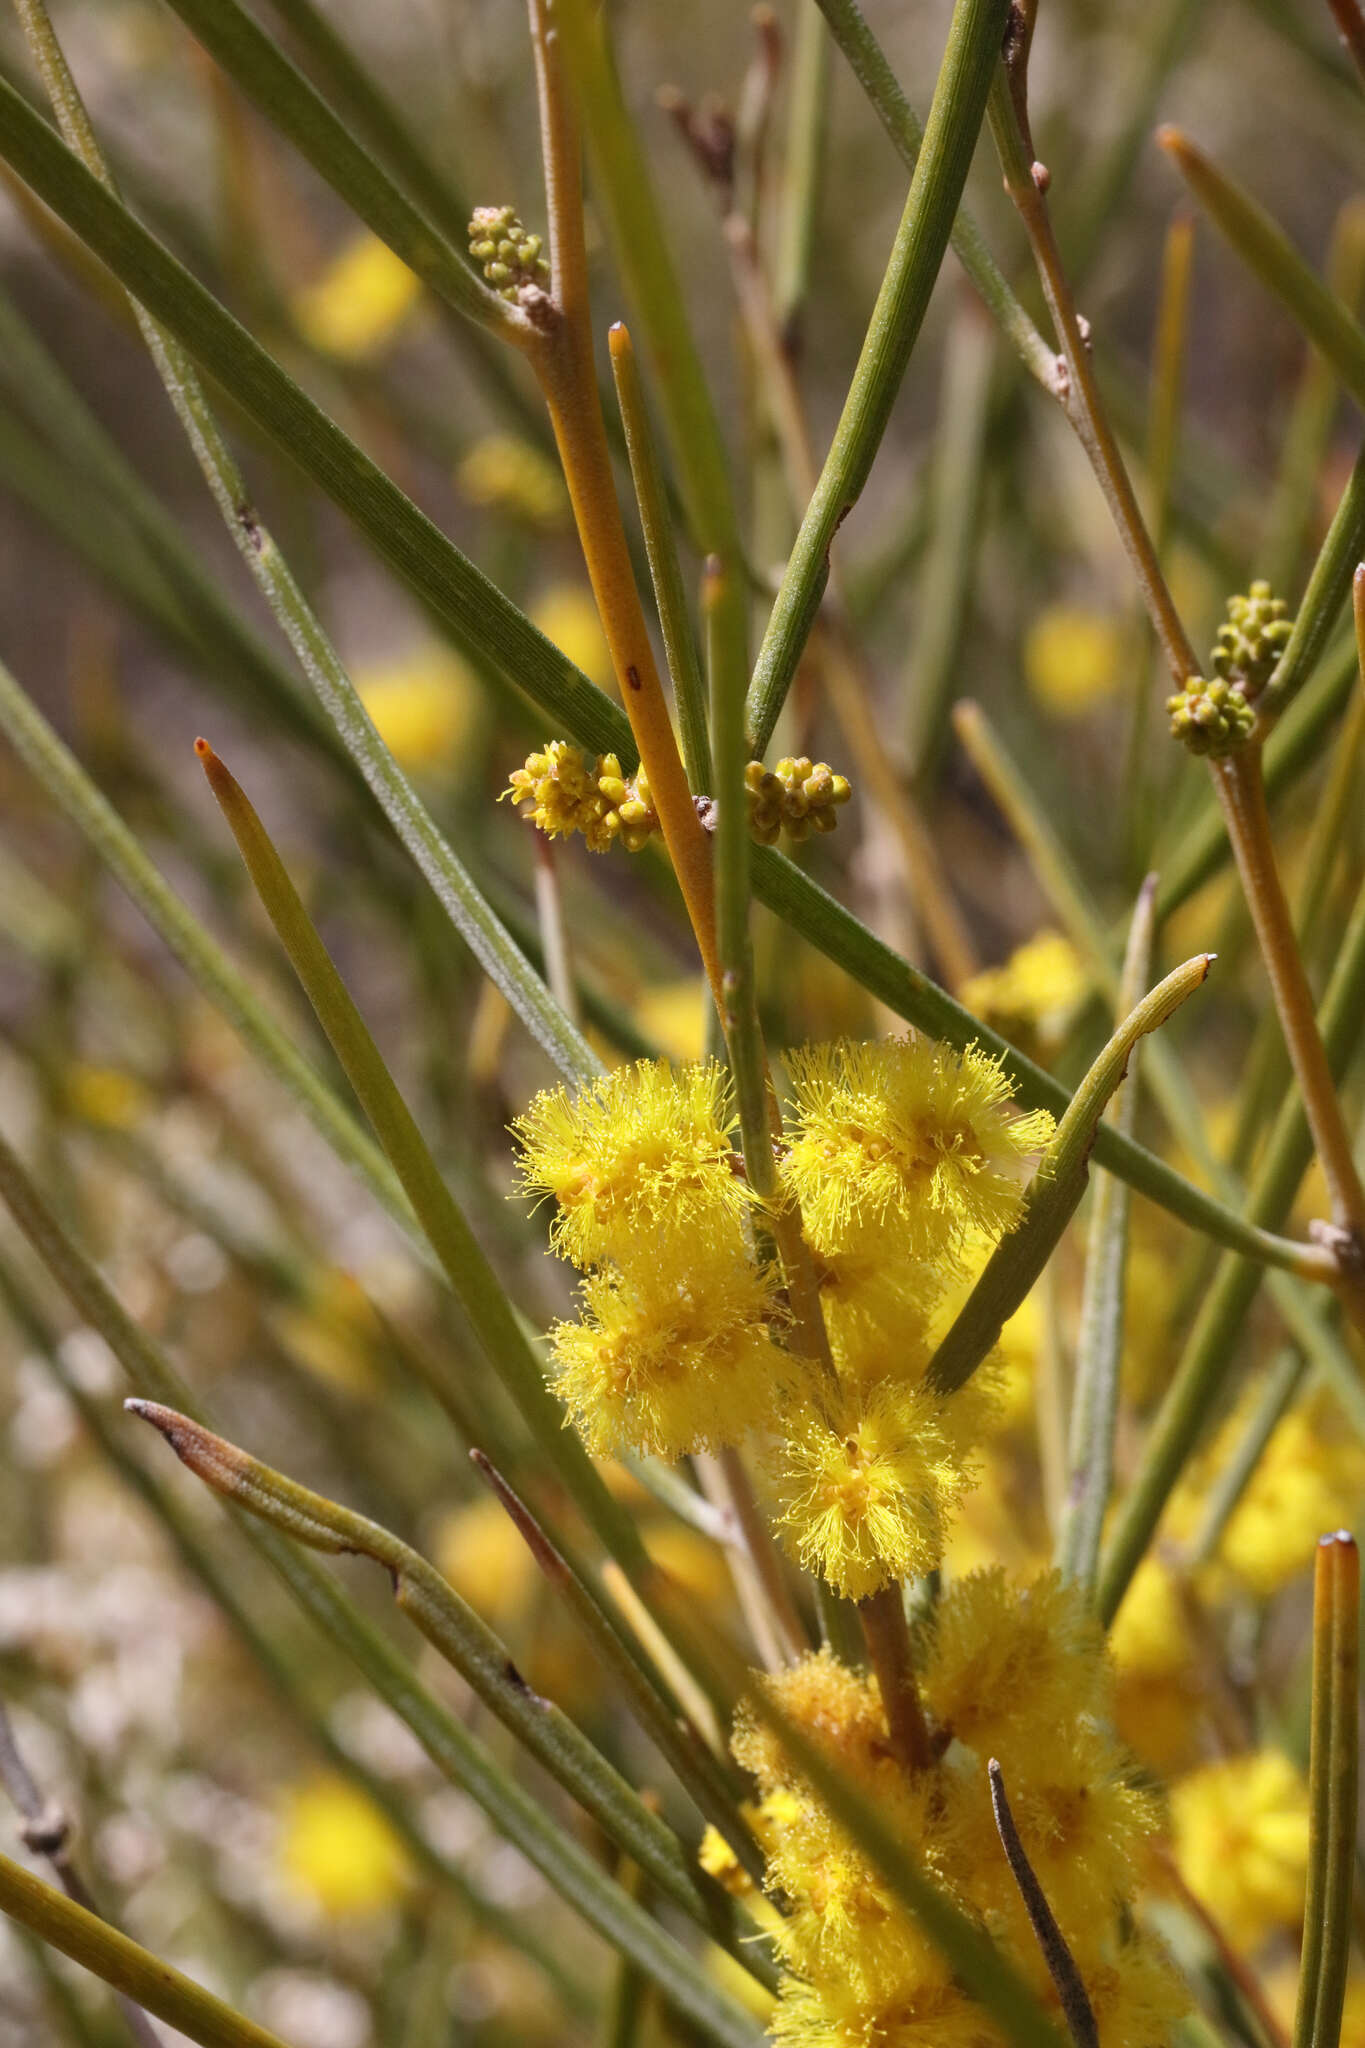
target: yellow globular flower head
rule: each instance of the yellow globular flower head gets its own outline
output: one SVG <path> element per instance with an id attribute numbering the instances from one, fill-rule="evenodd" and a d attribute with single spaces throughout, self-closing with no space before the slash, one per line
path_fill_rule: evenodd
<path id="1" fill-rule="evenodd" d="M 681 1237 L 694 1230 L 736 1228 L 748 1201 L 747 1189 L 732 1169 L 729 1138 L 737 1123 L 724 1070 L 714 1061 L 679 1067 L 660 1059 L 618 1068 L 572 1095 L 562 1088 L 541 1093 L 511 1126 L 521 1149 L 518 1194 L 532 1198 L 553 1197 L 558 1212 L 550 1230 L 553 1248 L 579 1265 L 651 1253 L 649 1239 L 656 1225 L 667 1225 Z"/>
<path id="2" fill-rule="evenodd" d="M 1011 1085 L 998 1063 L 972 1047 L 961 1053 L 912 1035 L 885 1041 L 807 1047 L 787 1054 L 796 1131 L 784 1164 L 786 1179 L 801 1207 L 812 1242 L 820 1252 L 839 1250 L 861 1223 L 896 1222 L 912 1255 L 958 1242 L 973 1230 L 996 1238 L 1018 1221 L 1028 1163 L 1051 1136 L 1052 1120 L 1044 1111 L 1018 1116 L 1010 1108 Z"/>
<path id="3" fill-rule="evenodd" d="M 951 1754 L 946 1767 L 945 1826 L 964 1877 L 988 1868 L 998 1837 L 984 1763 L 994 1754 L 999 1762 L 1020 1839 L 1048 1902 L 1064 1929 L 1082 1928 L 1097 1906 L 1116 1905 L 1135 1888 L 1145 1847 L 1162 1822 L 1162 1806 L 1155 1794 L 1141 1783 L 1137 1762 L 1091 1721 L 1068 1714 L 1053 1724 L 1048 1743 L 1037 1746 L 1031 1715 L 1024 1713 L 1016 1742 L 993 1744 L 987 1753 Z M 1031 1938 L 1025 1905 L 1012 1887 L 1004 1889 L 991 1917 L 1018 1953 L 1026 1953 Z"/>
<path id="4" fill-rule="evenodd" d="M 991 1391 L 979 1377 L 946 1399 L 924 1383 L 899 1385 L 889 1381 L 864 1389 L 846 1385 L 823 1403 L 815 1399 L 795 1406 L 782 1441 L 769 1453 L 767 1462 L 777 1490 L 782 1540 L 802 1564 L 850 1600 L 862 1600 L 889 1584 L 927 1571 L 940 1562 L 948 1519 L 972 1481 L 971 1448 L 981 1435 Z"/>
<path id="5" fill-rule="evenodd" d="M 468 502 L 512 515 L 534 527 L 551 530 L 566 523 L 570 507 L 561 471 L 533 445 L 511 434 L 495 433 L 481 437 L 467 449 L 456 467 L 456 482 Z"/>
<path id="6" fill-rule="evenodd" d="M 353 670 L 357 691 L 379 734 L 402 767 L 417 770 L 452 767 L 477 715 L 480 686 L 466 663 L 450 649 L 433 642 L 392 661 L 361 666 Z"/>
<path id="7" fill-rule="evenodd" d="M 886 1881 L 824 1808 L 784 1746 L 781 1735 L 748 1700 L 737 1715 L 732 1747 L 736 1758 L 755 1774 L 764 1793 L 757 1830 L 768 1861 L 767 1883 L 794 1907 L 773 1932 L 785 1962 L 801 1975 L 843 1981 L 864 2004 L 892 1998 L 909 1977 L 922 1983 L 946 1981 L 946 1972 L 916 1922 L 902 1910 Z M 783 1715 L 815 1743 L 920 1855 L 927 1853 L 937 1789 L 928 1773 L 912 1784 L 893 1755 L 876 1683 L 847 1669 L 826 1649 L 762 1680 L 763 1690 Z"/>
<path id="8" fill-rule="evenodd" d="M 922 1689 L 939 1726 L 986 1757 L 1052 1742 L 1057 1727 L 1083 1717 L 1104 1717 L 1112 1704 L 1113 1680 L 1101 1632 L 1082 1590 L 1053 1571 L 1020 1588 L 998 1568 L 976 1572 L 955 1584 L 939 1602 L 922 1648 Z"/>
<path id="9" fill-rule="evenodd" d="M 1091 608 L 1059 602 L 1040 611 L 1029 630 L 1022 650 L 1024 671 L 1031 695 L 1044 710 L 1063 720 L 1083 716 L 1112 696 L 1122 674 L 1123 634 L 1116 620 Z"/>
<path id="10" fill-rule="evenodd" d="M 751 1262 L 737 1224 L 726 1230 L 654 1230 L 638 1256 L 621 1270 L 609 1268 L 590 1274 L 582 1289 L 587 1314 L 581 1322 L 556 1324 L 551 1335 L 559 1390 L 590 1450 L 598 1456 L 628 1448 L 669 1458 L 733 1444 L 771 1414 L 782 1356 L 771 1342 L 770 1325 L 778 1314 L 774 1282 Z"/>
<path id="11" fill-rule="evenodd" d="M 412 313 L 421 295 L 421 281 L 380 238 L 365 230 L 346 243 L 319 277 L 291 298 L 290 311 L 302 336 L 321 352 L 347 362 L 365 362 L 380 355 Z"/>
<path id="12" fill-rule="evenodd" d="M 1309 1842 L 1308 1787 L 1283 1751 L 1265 1748 L 1252 1754 L 1221 1760 L 1193 1772 L 1173 1787 L 1171 1799 L 1176 1859 L 1184 1881 L 1218 1921 L 1235 1946 L 1251 1949 L 1276 1929 L 1299 1927 L 1303 1909 Z"/>
<path id="13" fill-rule="evenodd" d="M 341 1777 L 319 1776 L 291 1788 L 282 1800 L 277 1854 L 280 1872 L 291 1889 L 312 1899 L 325 1915 L 336 1918 L 360 1917 L 385 1910 L 401 1900 L 413 1876 L 405 1850 L 386 1818 L 370 1800 Z"/>
<path id="14" fill-rule="evenodd" d="M 903 1233 L 895 1222 L 863 1222 L 847 1232 L 841 1249 L 816 1257 L 821 1304 L 833 1357 L 842 1380 L 868 1387 L 890 1378 L 902 1383 L 919 1380 L 932 1352 L 930 1321 L 944 1288 L 944 1260 L 918 1260 L 906 1255 Z"/>

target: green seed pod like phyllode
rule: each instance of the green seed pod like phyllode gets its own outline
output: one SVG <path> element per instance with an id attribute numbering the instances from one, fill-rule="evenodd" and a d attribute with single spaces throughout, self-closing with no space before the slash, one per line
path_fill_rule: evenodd
<path id="1" fill-rule="evenodd" d="M 476 207 L 468 226 L 470 253 L 482 267 L 486 280 L 504 298 L 516 302 L 527 286 L 546 291 L 549 281 L 549 266 L 543 255 L 543 237 L 529 232 L 512 206 Z"/>

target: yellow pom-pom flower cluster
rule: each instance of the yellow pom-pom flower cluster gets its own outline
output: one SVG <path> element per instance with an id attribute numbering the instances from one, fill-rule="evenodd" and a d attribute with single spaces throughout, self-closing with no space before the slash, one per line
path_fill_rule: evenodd
<path id="1" fill-rule="evenodd" d="M 735 1122 L 723 1071 L 714 1064 L 643 1063 L 616 1071 L 572 1098 L 563 1089 L 539 1096 L 514 1126 L 522 1150 L 520 1194 L 554 1200 L 551 1245 L 584 1272 L 582 1316 L 551 1333 L 560 1390 L 591 1450 L 602 1455 L 625 1447 L 675 1457 L 752 1436 L 785 1544 L 800 1563 L 854 1601 L 938 1564 L 951 1517 L 973 1478 L 973 1450 L 987 1426 L 995 1396 L 989 1371 L 947 1396 L 928 1384 L 932 1321 L 950 1288 L 962 1286 L 971 1257 L 1019 1217 L 1028 1162 L 1051 1130 L 1048 1118 L 1014 1116 L 1000 1068 L 974 1050 L 959 1055 L 908 1037 L 877 1046 L 827 1045 L 792 1055 L 792 1124 L 781 1167 L 816 1267 L 834 1375 L 794 1350 L 774 1268 L 758 1258 L 752 1225 L 763 1222 L 730 1144 Z"/>
<path id="2" fill-rule="evenodd" d="M 895 1759 L 875 1680 L 844 1668 L 828 1649 L 763 1682 L 780 1711 L 828 1754 L 931 1878 L 1006 1950 L 1044 2005 L 1056 2013 L 1057 1998 L 999 1845 L 986 1765 L 998 1758 L 1021 1839 L 1085 1984 L 1105 2048 L 1151 2048 L 1165 2040 L 1187 2000 L 1161 1948 L 1138 1925 L 1130 1908 L 1147 1844 L 1160 1820 L 1158 1805 L 1109 1727 L 1114 1682 L 1083 1592 L 1052 1575 L 1018 1586 L 998 1571 L 971 1576 L 948 1591 L 921 1632 L 921 1684 L 935 1761 L 911 1777 Z M 772 2027 L 773 2039 L 797 2048 L 957 2048 L 987 2048 L 999 2038 L 878 1872 L 829 1813 L 768 1725 L 752 1707 L 741 1710 L 732 1747 L 759 1784 L 755 1832 L 767 1858 L 767 1890 L 786 1907 L 770 1924 L 788 1971 Z"/>
<path id="3" fill-rule="evenodd" d="M 572 1098 L 562 1089 L 539 1095 L 513 1127 L 521 1146 L 521 1194 L 555 1200 L 551 1245 L 584 1272 L 582 1320 L 556 1324 L 551 1341 L 562 1394 L 589 1447 L 600 1456 L 628 1447 L 671 1458 L 740 1440 L 769 1411 L 781 1358 L 771 1336 L 780 1315 L 774 1279 L 753 1261 L 744 1226 L 749 1191 L 736 1173 L 729 1140 L 735 1125 L 726 1076 L 714 1061 L 676 1068 L 660 1060 L 617 1070 Z"/>
<path id="4" fill-rule="evenodd" d="M 544 749 L 529 755 L 523 767 L 513 771 L 503 795 L 517 805 L 530 804 L 530 820 L 549 837 L 582 834 L 591 852 L 605 852 L 618 841 L 630 851 L 639 851 L 659 828 L 643 768 L 630 778 L 624 777 L 619 759 L 613 752 L 599 757 L 591 768 L 581 750 L 567 742 L 550 740 Z"/>

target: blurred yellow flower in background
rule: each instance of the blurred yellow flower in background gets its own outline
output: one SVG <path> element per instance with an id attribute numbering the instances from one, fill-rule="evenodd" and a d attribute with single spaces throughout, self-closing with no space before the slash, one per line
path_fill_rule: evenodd
<path id="1" fill-rule="evenodd" d="M 635 997 L 632 1008 L 637 1023 L 668 1057 L 683 1062 L 700 1060 L 704 1054 L 704 1005 L 707 985 L 701 975 L 659 984 L 644 989 Z"/>
<path id="2" fill-rule="evenodd" d="M 292 1889 L 310 1898 L 330 1918 L 360 1917 L 385 1910 L 401 1900 L 411 1879 L 411 1867 L 404 1848 L 386 1818 L 365 1795 L 336 1775 L 320 1775 L 289 1788 L 281 1802 L 277 1855 L 279 1870 Z"/>
<path id="3" fill-rule="evenodd" d="M 1285 1415 L 1278 1424 L 1223 1533 L 1217 1556 L 1253 1591 L 1267 1597 L 1311 1566 L 1319 1534 L 1355 1519 L 1365 1487 L 1365 1450 L 1332 1396 L 1323 1393 Z"/>
<path id="4" fill-rule="evenodd" d="M 498 1500 L 490 1494 L 449 1511 L 440 1520 L 432 1537 L 431 1556 L 438 1569 L 465 1601 L 500 1631 L 505 1631 L 527 1613 L 541 1576 L 525 1541 Z"/>
<path id="5" fill-rule="evenodd" d="M 1309 1792 L 1300 1774 L 1282 1750 L 1266 1749 L 1209 1764 L 1176 1784 L 1171 1795 L 1176 1860 L 1186 1884 L 1215 1917 L 1235 1945 L 1250 1949 L 1279 1928 L 1297 1928 L 1303 1911 L 1309 1839 Z"/>
<path id="6" fill-rule="evenodd" d="M 1046 929 L 1017 948 L 1003 964 L 977 972 L 960 990 L 960 1000 L 977 1017 L 1019 1045 L 1045 1057 L 1058 1049 L 1077 1011 L 1090 993 L 1091 980 L 1079 953 L 1065 936 Z"/>
<path id="7" fill-rule="evenodd" d="M 556 528 L 568 522 L 569 501 L 560 470 L 530 443 L 510 434 L 493 433 L 474 442 L 459 461 L 455 474 L 456 485 L 471 504 L 517 516 L 536 528 Z"/>
<path id="8" fill-rule="evenodd" d="M 1040 611 L 1027 632 L 1022 653 L 1025 678 L 1035 702 L 1050 715 L 1063 719 L 1081 717 L 1111 697 L 1119 682 L 1123 648 L 1121 628 L 1112 618 L 1091 608 L 1058 602 Z"/>
<path id="9" fill-rule="evenodd" d="M 544 587 L 529 609 L 532 622 L 560 651 L 599 687 L 610 690 L 615 684 L 610 654 L 591 592 L 584 584 L 572 581 L 557 581 Z"/>
<path id="10" fill-rule="evenodd" d="M 290 296 L 290 310 L 301 334 L 319 351 L 348 362 L 362 362 L 377 356 L 394 339 L 421 297 L 421 282 L 380 238 L 364 230 L 345 243 L 326 268 L 310 285 Z"/>
<path id="11" fill-rule="evenodd" d="M 116 1130 L 134 1129 L 152 1109 L 154 1099 L 142 1082 L 124 1070 L 107 1066 L 78 1062 L 66 1067 L 63 1079 L 67 1105 L 78 1116 L 92 1123 Z"/>
<path id="12" fill-rule="evenodd" d="M 396 659 L 355 668 L 352 673 L 359 694 L 378 731 L 402 767 L 415 770 L 451 768 L 476 716 L 481 687 L 468 665 L 452 648 L 433 642 Z"/>

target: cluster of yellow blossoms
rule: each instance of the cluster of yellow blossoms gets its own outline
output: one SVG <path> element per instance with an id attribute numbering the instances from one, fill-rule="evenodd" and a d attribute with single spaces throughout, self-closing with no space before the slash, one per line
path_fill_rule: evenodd
<path id="1" fill-rule="evenodd" d="M 1058 2001 L 997 1836 L 987 1765 L 997 1759 L 1022 1843 L 1079 1971 L 1105 2048 L 1150 2048 L 1165 2040 L 1188 1999 L 1158 1944 L 1137 1928 L 1124 1904 L 1136 1887 L 1160 1806 L 1111 1732 L 1114 1686 L 1101 1635 L 1079 1590 L 1050 1573 L 1022 1587 L 995 1570 L 970 1575 L 944 1594 L 920 1632 L 916 1662 L 935 1760 L 911 1777 L 893 1756 L 876 1682 L 839 1664 L 828 1649 L 763 1682 L 781 1712 L 828 1752 L 928 1876 L 1000 1944 L 1054 2014 Z M 759 1798 L 751 1818 L 767 1860 L 767 1889 L 784 1910 L 755 1903 L 789 1969 L 771 2025 L 773 2039 L 805 2048 L 989 2048 L 1001 2038 L 883 1878 L 833 1818 L 760 1716 L 748 1709 L 739 1715 L 733 1752 L 757 1779 Z M 705 1866 L 739 1892 L 746 1882 L 722 1842 L 710 1832 L 702 1849 Z"/>
<path id="2" fill-rule="evenodd" d="M 992 1405 L 989 1373 L 947 1397 L 926 1382 L 936 1317 L 948 1293 L 1019 1215 L 1028 1163 L 1051 1133 L 1046 1115 L 1015 1115 L 1000 1067 L 974 1049 L 962 1055 L 911 1036 L 878 1044 L 837 1043 L 790 1053 L 791 1118 L 780 1170 L 816 1264 L 835 1382 L 785 1345 L 785 1311 L 776 1270 L 756 1259 L 751 1224 L 761 1220 L 730 1142 L 735 1123 L 723 1070 L 712 1062 L 675 1069 L 661 1061 L 618 1070 L 572 1099 L 562 1090 L 540 1095 L 514 1127 L 522 1145 L 522 1192 L 555 1199 L 552 1244 L 584 1272 L 582 1320 L 557 1325 L 552 1336 L 560 1390 L 592 1450 L 602 1454 L 625 1448 L 675 1457 L 753 1438 L 784 1538 L 801 1563 L 853 1600 L 938 1563 L 948 1518 L 972 1478 L 972 1455 Z"/>
<path id="3" fill-rule="evenodd" d="M 550 837 L 582 833 L 590 852 L 604 852 L 617 843 L 636 853 L 661 829 L 643 767 L 627 777 L 615 752 L 598 756 L 592 766 L 579 748 L 563 740 L 550 740 L 511 773 L 504 795 L 519 806 L 528 804 L 530 821 Z M 772 845 L 784 831 L 793 842 L 836 829 L 839 809 L 851 799 L 851 784 L 828 765 L 804 757 L 783 757 L 771 771 L 756 759 L 745 766 L 745 791 L 749 832 L 759 844 Z M 714 807 L 710 798 L 697 798 L 698 813 L 708 822 Z"/>

